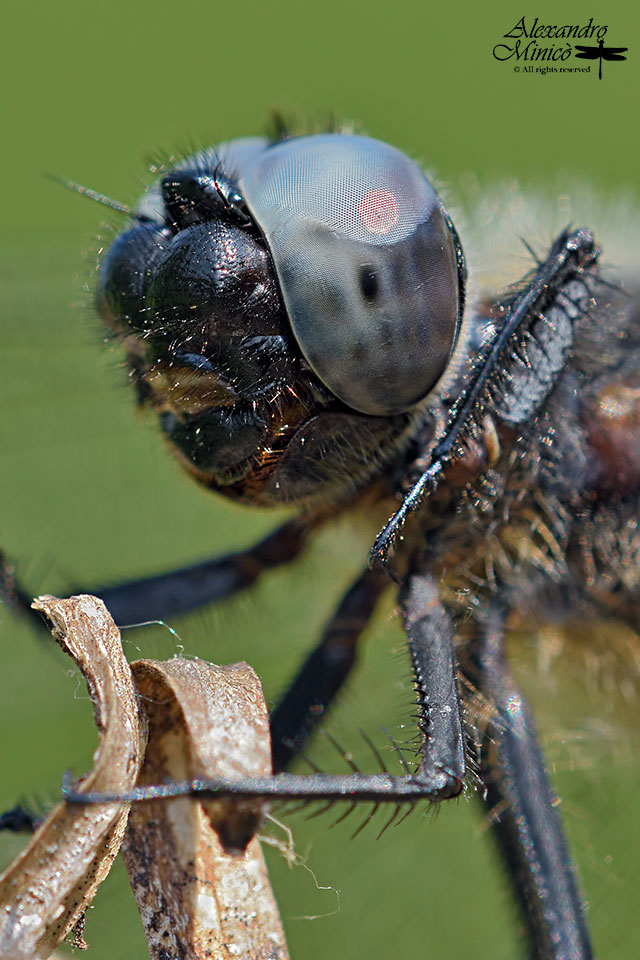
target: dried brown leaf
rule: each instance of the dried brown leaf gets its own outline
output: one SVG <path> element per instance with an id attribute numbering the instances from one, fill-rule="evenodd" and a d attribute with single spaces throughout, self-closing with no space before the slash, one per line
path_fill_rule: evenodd
<path id="1" fill-rule="evenodd" d="M 260 805 L 205 800 L 204 806 L 185 797 L 133 805 L 123 852 L 153 958 L 175 957 L 220 960 L 285 960 L 289 955 L 258 841 L 252 836 L 264 813 Z M 139 661 L 131 666 L 149 718 L 149 744 L 139 783 L 146 784 L 197 778 L 261 776 L 272 773 L 268 717 L 259 681 L 246 663 L 223 667 L 178 658 L 165 663 Z"/>
<path id="2" fill-rule="evenodd" d="M 36 960 L 50 956 L 55 947 L 74 927 L 89 905 L 100 883 L 108 873 L 120 846 L 126 826 L 129 805 L 116 803 L 97 806 L 77 806 L 61 803 L 52 812 L 34 835 L 27 847 L 0 878 L 0 956 L 5 960 Z M 42 596 L 32 605 L 51 621 L 53 637 L 75 661 L 86 679 L 92 701 L 100 739 L 92 771 L 81 780 L 80 789 L 84 792 L 95 791 L 119 794 L 130 790 L 138 776 L 146 739 L 145 719 L 139 716 L 137 697 L 129 666 L 123 654 L 118 630 L 101 601 L 91 596 L 80 596 L 65 600 Z"/>
<path id="3" fill-rule="evenodd" d="M 261 804 L 177 798 L 134 805 L 129 816 L 129 804 L 59 805 L 45 821 L 22 854 L 0 879 L 0 957 L 4 960 L 45 959 L 65 936 L 73 934 L 76 947 L 85 949 L 83 918 L 100 882 L 106 876 L 127 830 L 123 850 L 153 958 L 188 958 L 283 960 L 289 955 L 255 831 L 265 813 Z M 122 653 L 119 632 L 101 601 L 83 595 L 64 601 L 45 596 L 33 604 L 50 619 L 54 637 L 79 666 L 87 681 L 101 738 L 92 771 L 77 784 L 79 791 L 116 795 L 129 792 L 134 783 L 151 784 L 175 779 L 256 777 L 272 772 L 268 715 L 258 679 L 246 664 L 218 668 L 204 662 L 175 659 L 165 664 L 140 660 L 130 668 Z M 150 738 L 141 770 L 149 718 Z"/>

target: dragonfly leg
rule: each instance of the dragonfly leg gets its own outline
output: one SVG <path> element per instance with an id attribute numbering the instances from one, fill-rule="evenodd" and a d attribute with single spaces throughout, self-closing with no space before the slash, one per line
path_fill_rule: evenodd
<path id="1" fill-rule="evenodd" d="M 556 798 L 548 778 L 532 715 L 510 674 L 504 655 L 504 610 L 494 603 L 475 642 L 473 678 L 495 711 L 483 731 L 479 750 L 480 774 L 485 789 L 483 798 L 496 842 L 516 897 L 527 931 L 533 960 L 589 960 L 593 957 L 584 912 Z"/>
<path id="2" fill-rule="evenodd" d="M 417 569 L 409 574 L 399 597 L 414 669 L 423 744 L 423 757 L 417 772 L 395 777 L 387 773 L 301 776 L 283 773 L 268 777 L 232 781 L 201 779 L 135 789 L 125 796 L 114 797 L 106 794 L 82 794 L 69 785 L 65 785 L 65 797 L 74 803 L 98 803 L 125 800 L 137 801 L 184 795 L 252 799 L 359 801 L 402 803 L 425 799 L 436 801 L 456 796 L 462 791 L 465 773 L 465 756 L 460 707 L 457 688 L 453 625 L 440 602 L 437 586 L 428 572 Z M 367 620 L 384 583 L 377 572 L 363 574 L 342 601 L 320 644 L 294 682 L 292 693 L 286 696 L 275 718 L 280 737 L 286 732 L 288 741 L 277 762 L 284 763 L 298 748 L 295 738 L 299 731 L 308 733 L 312 727 L 309 708 L 319 694 L 334 693 L 347 675 L 355 641 Z M 346 647 L 339 651 L 337 670 L 329 669 L 332 638 Z M 324 673 L 311 670 L 321 662 Z M 347 614 L 354 614 L 350 624 Z"/>
<path id="3" fill-rule="evenodd" d="M 333 616 L 327 625 L 319 643 L 309 655 L 280 702 L 272 713 L 271 720 L 273 766 L 276 773 L 280 773 L 303 748 L 345 681 L 355 662 L 358 640 L 372 615 L 382 592 L 390 583 L 386 574 L 366 570 L 355 582 L 341 600 Z"/>
<path id="4" fill-rule="evenodd" d="M 302 551 L 312 527 L 294 519 L 277 529 L 251 548 L 172 571 L 111 586 L 76 589 L 73 593 L 90 593 L 103 600 L 115 622 L 120 625 L 170 618 L 220 600 L 251 586 L 263 572 L 293 560 Z M 9 607 L 33 617 L 38 626 L 42 626 L 40 615 L 31 610 L 31 596 L 15 578 L 10 564 L 0 556 L 0 596 Z"/>

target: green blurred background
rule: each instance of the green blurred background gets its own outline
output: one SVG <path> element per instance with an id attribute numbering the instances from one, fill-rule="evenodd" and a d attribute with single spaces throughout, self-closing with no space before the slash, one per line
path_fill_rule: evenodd
<path id="1" fill-rule="evenodd" d="M 456 191 L 456 182 L 471 171 L 482 182 L 516 177 L 523 187 L 589 179 L 596 197 L 623 184 L 638 194 L 637 9 L 587 10 L 583 4 L 475 4 L 294 2 L 237 4 L 136 0 L 126 3 L 34 2 L 6 7 L 3 17 L 4 163 L 1 233 L 4 311 L 0 379 L 0 541 L 32 592 L 57 592 L 163 569 L 251 542 L 277 522 L 275 515 L 233 508 L 191 485 L 168 456 L 150 421 L 135 417 L 116 350 L 106 349 L 83 287 L 90 272 L 90 251 L 106 212 L 44 179 L 47 170 L 74 179 L 129 203 L 139 192 L 149 154 L 261 132 L 268 114 L 275 106 L 318 120 L 333 113 L 421 159 Z M 473 799 L 450 804 L 435 817 L 418 813 L 376 841 L 382 818 L 349 843 L 357 817 L 329 831 L 327 819 L 289 819 L 297 847 L 318 880 L 301 867 L 289 871 L 278 852 L 269 857 L 293 958 L 447 957 L 498 960 L 518 956 L 512 907 Z M 543 684 L 527 644 L 516 648 L 517 666 L 535 704 L 589 906 L 599 958 L 621 960 L 640 956 L 637 791 L 637 703 L 623 704 L 615 692 L 590 691 L 560 668 Z M 185 650 L 223 663 L 245 658 L 260 672 L 269 699 L 274 700 L 367 551 L 368 529 L 343 525 L 323 533 L 300 566 L 274 573 L 254 591 L 203 614 L 174 622 Z M 85 688 L 59 650 L 0 613 L 2 769 L 0 811 L 20 800 L 54 800 L 64 768 L 87 769 L 96 740 Z M 402 638 L 390 598 L 368 635 L 359 669 L 328 727 L 355 752 L 362 751 L 357 726 L 379 739 L 382 722 L 400 736 L 413 710 Z M 524 75 L 493 59 L 491 49 L 523 14 L 544 23 L 606 21 L 608 44 L 631 47 L 627 63 L 604 66 L 604 75 Z M 122 870 L 116 869 L 97 897 L 86 926 L 92 957 L 145 957 L 143 937 Z M 165 631 L 130 631 L 126 648 L 130 656 L 169 657 L 178 645 Z M 319 746 L 314 755 L 330 769 L 340 769 L 340 759 Z M 5 864 L 20 848 L 19 838 L 2 839 Z"/>

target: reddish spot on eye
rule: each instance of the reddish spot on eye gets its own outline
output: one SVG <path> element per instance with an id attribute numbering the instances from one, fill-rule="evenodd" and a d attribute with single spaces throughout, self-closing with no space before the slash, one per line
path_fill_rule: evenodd
<path id="1" fill-rule="evenodd" d="M 366 229 L 372 233 L 381 234 L 387 233 L 398 223 L 399 215 L 398 202 L 393 194 L 385 190 L 375 189 L 365 194 L 358 206 L 358 213 Z"/>

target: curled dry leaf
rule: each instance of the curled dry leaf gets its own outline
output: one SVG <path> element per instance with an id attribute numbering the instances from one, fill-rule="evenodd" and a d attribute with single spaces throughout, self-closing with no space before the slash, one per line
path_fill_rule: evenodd
<path id="1" fill-rule="evenodd" d="M 0 959 L 48 958 L 57 944 L 75 928 L 82 948 L 82 918 L 124 839 L 123 852 L 153 958 L 229 960 L 287 960 L 287 947 L 258 841 L 252 837 L 264 814 L 261 805 L 208 800 L 203 805 L 187 798 L 133 804 L 106 803 L 99 806 L 58 805 L 33 837 L 26 849 L 0 879 Z M 101 739 L 92 771 L 78 784 L 80 791 L 124 795 L 137 783 L 157 783 L 170 779 L 256 777 L 272 772 L 268 717 L 259 681 L 247 664 L 222 667 L 177 658 L 166 663 L 139 661 L 130 667 L 123 654 L 119 632 L 101 601 L 88 595 L 63 600 L 42 596 L 33 605 L 51 621 L 53 636 L 74 659 L 86 678 Z M 148 726 L 149 741 L 142 766 Z"/>
<path id="2" fill-rule="evenodd" d="M 133 805 L 123 852 L 153 958 L 214 958 L 218 960 L 287 960 L 286 943 L 258 841 L 252 836 L 263 814 L 260 805 L 242 805 L 225 800 L 204 802 L 206 807 L 185 797 Z M 149 743 L 139 783 L 159 783 L 169 779 L 256 777 L 272 773 L 268 717 L 259 681 L 246 663 L 223 667 L 178 658 L 165 663 L 140 660 L 131 666 L 149 718 Z"/>
<path id="3" fill-rule="evenodd" d="M 126 826 L 129 805 L 73 806 L 61 802 L 52 812 L 34 835 L 27 847 L 0 878 L 0 956 L 4 960 L 45 959 L 75 925 L 90 903 L 100 883 L 108 873 L 121 844 Z M 92 771 L 81 781 L 80 790 L 120 793 L 130 790 L 138 776 L 146 740 L 146 721 L 139 714 L 137 697 L 129 666 L 122 651 L 119 633 L 101 600 L 88 596 L 79 596 L 66 600 L 42 596 L 34 604 L 50 621 L 54 638 L 75 661 L 85 677 L 94 707 L 96 724 L 101 737 Z"/>

